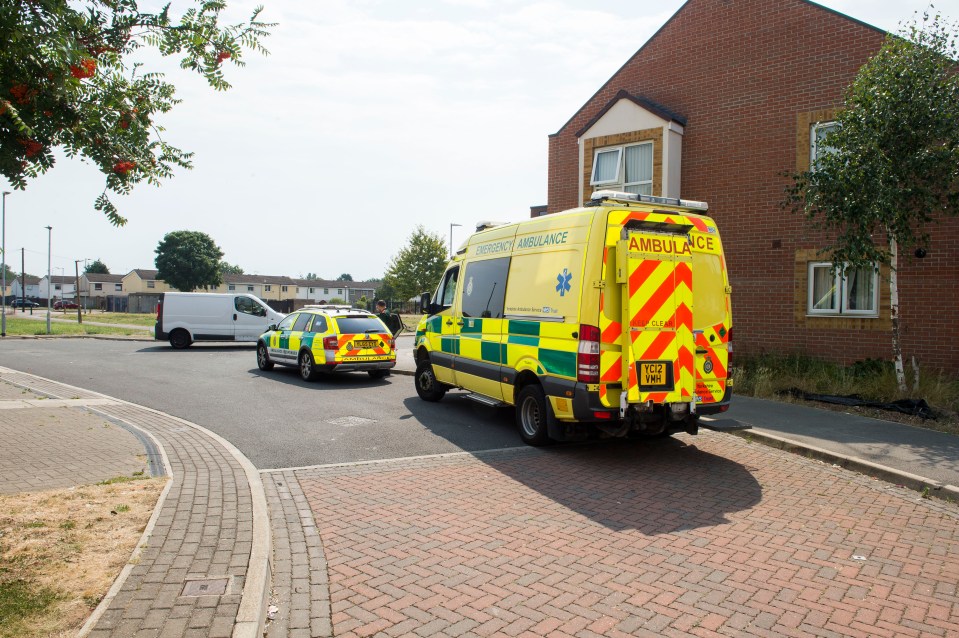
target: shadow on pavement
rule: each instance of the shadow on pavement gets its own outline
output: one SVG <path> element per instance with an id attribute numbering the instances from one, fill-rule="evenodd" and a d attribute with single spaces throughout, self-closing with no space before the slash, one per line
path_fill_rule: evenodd
<path id="1" fill-rule="evenodd" d="M 686 435 L 656 439 L 620 439 L 578 444 L 557 444 L 541 448 L 525 448 L 502 453 L 465 447 L 469 435 L 460 423 L 475 419 L 480 410 L 488 417 L 483 425 L 496 433 L 483 437 L 488 441 L 492 438 L 511 448 L 523 445 L 514 425 L 512 410 L 485 408 L 463 399 L 457 403 L 453 394 L 434 406 L 450 403 L 448 411 L 425 410 L 417 396 L 403 402 L 414 417 L 433 433 L 468 451 L 489 467 L 558 504 L 612 530 L 635 529 L 649 536 L 728 523 L 727 514 L 748 509 L 761 502 L 762 490 L 750 468 L 697 448 L 694 437 Z"/>

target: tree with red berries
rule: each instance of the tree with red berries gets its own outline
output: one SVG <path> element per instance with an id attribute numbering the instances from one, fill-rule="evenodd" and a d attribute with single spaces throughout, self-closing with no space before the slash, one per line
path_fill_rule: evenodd
<path id="1" fill-rule="evenodd" d="M 165 56 L 180 55 L 180 66 L 201 74 L 216 91 L 230 88 L 222 69 L 226 61 L 241 67 L 244 49 L 269 54 L 260 43 L 274 24 L 258 21 L 263 7 L 257 7 L 247 23 L 221 26 L 221 12 L 227 7 L 224 0 L 189 0 L 190 7 L 178 17 L 173 17 L 169 3 L 157 13 L 142 13 L 134 0 L 11 0 L 0 3 L 0 102 L 0 172 L 15 189 L 25 189 L 29 181 L 51 169 L 55 162 L 54 149 L 62 148 L 68 157 L 79 157 L 96 164 L 105 175 L 105 187 L 94 206 L 118 226 L 126 223 L 107 193 L 127 194 L 141 180 L 157 186 L 172 175 L 175 167 L 192 168 L 191 154 L 164 142 L 156 117 L 171 110 L 178 102 L 173 85 L 165 81 L 162 74 L 150 72 L 130 60 L 132 53 L 150 47 Z"/>

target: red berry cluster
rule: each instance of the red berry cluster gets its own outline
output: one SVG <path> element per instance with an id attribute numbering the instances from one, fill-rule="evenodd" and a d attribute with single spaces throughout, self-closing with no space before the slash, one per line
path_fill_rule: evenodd
<path id="1" fill-rule="evenodd" d="M 17 84 L 10 88 L 10 93 L 18 104 L 23 105 L 27 104 L 37 95 L 37 91 L 29 88 L 23 84 Z"/>
<path id="2" fill-rule="evenodd" d="M 216 63 L 219 64 L 225 60 L 231 58 L 231 53 L 228 51 L 219 51 L 216 57 Z"/>
<path id="3" fill-rule="evenodd" d="M 90 58 L 86 58 L 81 60 L 78 66 L 71 66 L 70 69 L 72 76 L 78 79 L 84 79 L 93 76 L 95 73 L 97 64 L 95 59 Z"/>
<path id="4" fill-rule="evenodd" d="M 34 140 L 21 138 L 17 140 L 25 149 L 25 154 L 28 159 L 38 154 L 43 148 L 42 144 Z"/>
<path id="5" fill-rule="evenodd" d="M 120 161 L 115 163 L 113 167 L 113 172 L 120 175 L 124 175 L 134 168 L 136 167 L 136 163 L 131 161 Z"/>

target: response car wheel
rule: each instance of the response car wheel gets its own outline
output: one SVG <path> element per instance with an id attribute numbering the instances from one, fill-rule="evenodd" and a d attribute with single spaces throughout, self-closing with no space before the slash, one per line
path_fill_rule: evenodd
<path id="1" fill-rule="evenodd" d="M 274 369 L 274 363 L 270 360 L 267 348 L 264 343 L 259 343 L 257 349 L 257 360 L 258 368 L 263 371 L 268 371 Z"/>
<path id="2" fill-rule="evenodd" d="M 184 349 L 190 346 L 192 342 L 189 334 L 186 330 L 180 329 L 176 329 L 170 334 L 169 339 L 171 346 L 176 349 Z"/>
<path id="3" fill-rule="evenodd" d="M 313 356 L 309 351 L 304 350 L 301 354 L 299 363 L 300 377 L 306 381 L 314 381 L 318 376 L 318 374 Z"/>
<path id="4" fill-rule="evenodd" d="M 549 406 L 542 387 L 537 384 L 532 384 L 523 387 L 518 396 L 516 404 L 516 419 L 523 441 L 530 445 L 539 446 L 549 443 L 548 430 Z"/>
<path id="5" fill-rule="evenodd" d="M 439 401 L 444 396 L 448 389 L 447 385 L 437 381 L 431 365 L 428 359 L 420 362 L 417 366 L 415 377 L 415 382 L 416 390 L 421 399 L 432 402 Z"/>

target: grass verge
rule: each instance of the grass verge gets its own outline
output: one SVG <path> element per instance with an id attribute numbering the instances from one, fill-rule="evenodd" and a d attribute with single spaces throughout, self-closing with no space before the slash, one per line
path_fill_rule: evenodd
<path id="1" fill-rule="evenodd" d="M 740 356 L 736 355 L 732 375 L 735 381 L 735 394 L 788 401 L 801 401 L 788 397 L 787 391 L 794 388 L 809 393 L 836 395 L 857 395 L 867 400 L 889 402 L 901 399 L 924 399 L 938 415 L 935 420 L 923 419 L 880 409 L 838 406 L 816 402 L 811 404 L 824 408 L 855 412 L 888 420 L 892 420 L 959 435 L 959 379 L 936 372 L 920 371 L 918 385 L 911 370 L 907 370 L 907 384 L 915 388 L 904 393 L 899 391 L 891 362 L 872 360 L 860 361 L 847 367 L 804 356 L 788 355 Z"/>
<path id="2" fill-rule="evenodd" d="M 140 330 L 129 328 L 106 326 L 96 326 L 88 324 L 67 323 L 60 321 L 51 321 L 51 333 L 55 335 L 92 335 L 99 334 L 137 336 L 147 336 L 152 337 L 153 324 Z M 6 331 L 8 335 L 21 336 L 43 335 L 47 334 L 45 321 L 8 317 L 6 323 Z"/>
<path id="3" fill-rule="evenodd" d="M 28 638 L 74 636 L 106 593 L 132 554 L 152 513 L 167 478 L 127 481 L 42 492 L 0 496 L 0 638 Z"/>

